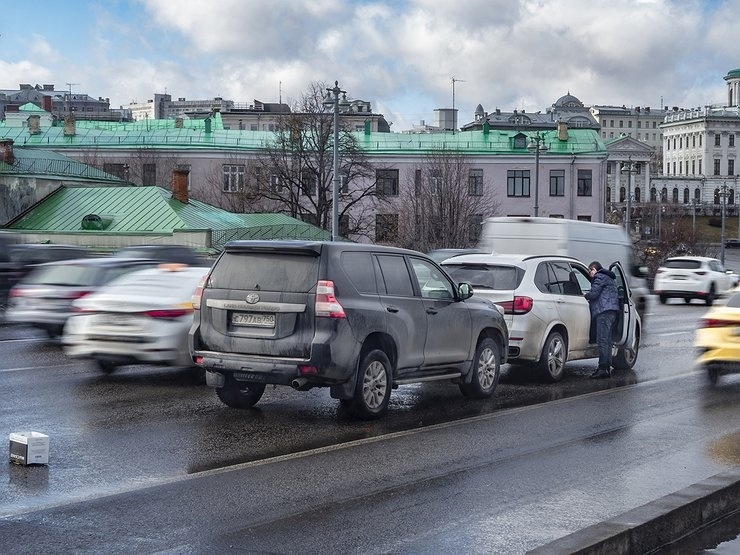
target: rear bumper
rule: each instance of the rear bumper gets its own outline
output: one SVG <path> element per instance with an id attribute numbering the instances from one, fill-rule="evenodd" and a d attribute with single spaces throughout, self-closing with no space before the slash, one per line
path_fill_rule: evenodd
<path id="1" fill-rule="evenodd" d="M 352 377 L 355 371 L 356 355 L 342 364 L 333 359 L 330 345 L 316 344 L 312 348 L 312 356 L 306 359 L 268 357 L 206 351 L 193 351 L 192 356 L 193 360 L 202 359 L 198 364 L 206 370 L 207 384 L 220 388 L 223 384 L 220 378 L 208 374 L 216 373 L 224 376 L 229 375 L 235 380 L 280 385 L 289 385 L 297 377 L 305 377 L 314 385 L 331 385 L 343 383 Z M 316 371 L 301 372 L 301 367 L 313 367 Z"/>

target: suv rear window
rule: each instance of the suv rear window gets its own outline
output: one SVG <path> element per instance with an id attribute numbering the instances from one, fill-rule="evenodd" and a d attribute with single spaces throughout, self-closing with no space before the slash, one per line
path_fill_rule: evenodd
<path id="1" fill-rule="evenodd" d="M 233 251 L 225 253 L 217 261 L 213 268 L 210 279 L 211 287 L 222 289 L 255 290 L 293 292 L 308 292 L 316 286 L 318 280 L 319 256 L 289 253 L 237 252 Z"/>
<path id="2" fill-rule="evenodd" d="M 469 282 L 473 288 L 496 290 L 513 290 L 518 287 L 524 275 L 524 271 L 513 266 L 475 264 L 465 264 L 453 265 L 447 264 L 443 267 L 456 282 Z"/>
<path id="3" fill-rule="evenodd" d="M 699 269 L 701 266 L 701 261 L 696 260 L 684 259 L 678 259 L 674 260 L 666 260 L 663 267 L 667 268 L 680 269 Z"/>

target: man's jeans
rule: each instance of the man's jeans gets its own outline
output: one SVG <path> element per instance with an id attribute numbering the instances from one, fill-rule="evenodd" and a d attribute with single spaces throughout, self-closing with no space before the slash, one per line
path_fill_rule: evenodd
<path id="1" fill-rule="evenodd" d="M 596 321 L 597 343 L 599 351 L 599 368 L 610 369 L 612 361 L 612 330 L 618 314 L 618 311 L 609 310 L 599 314 L 596 317 Z"/>

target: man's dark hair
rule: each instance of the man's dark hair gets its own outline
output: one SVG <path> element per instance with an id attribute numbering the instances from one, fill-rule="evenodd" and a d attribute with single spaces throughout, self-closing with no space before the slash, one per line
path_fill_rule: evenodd
<path id="1" fill-rule="evenodd" d="M 598 271 L 602 269 L 602 265 L 597 261 L 594 261 L 589 264 L 589 268 L 592 268 Z"/>

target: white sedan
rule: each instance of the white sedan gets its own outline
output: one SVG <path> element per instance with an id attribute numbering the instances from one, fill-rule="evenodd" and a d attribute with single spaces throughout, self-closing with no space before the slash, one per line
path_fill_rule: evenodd
<path id="1" fill-rule="evenodd" d="M 693 299 L 701 299 L 710 307 L 718 296 L 727 294 L 734 286 L 734 281 L 731 271 L 727 271 L 718 259 L 708 257 L 692 256 L 680 256 L 666 259 L 656 272 L 653 288 L 661 303 L 665 304 L 670 298 L 682 298 L 687 304 Z"/>
<path id="2" fill-rule="evenodd" d="M 200 280 L 207 272 L 207 268 L 186 266 L 178 264 L 163 264 L 158 267 L 134 272 L 114 280 L 96 292 L 74 302 L 74 315 L 67 320 L 62 341 L 65 353 L 70 357 L 94 360 L 102 372 L 111 373 L 119 366 L 130 364 L 153 364 L 182 367 L 194 367 L 187 346 L 187 336 L 192 320 L 193 309 L 191 299 Z"/>

